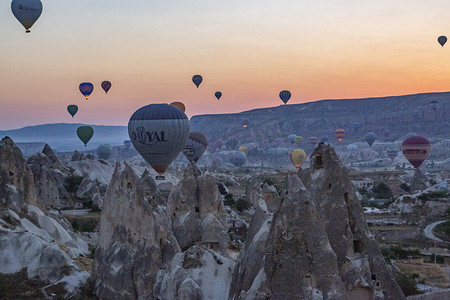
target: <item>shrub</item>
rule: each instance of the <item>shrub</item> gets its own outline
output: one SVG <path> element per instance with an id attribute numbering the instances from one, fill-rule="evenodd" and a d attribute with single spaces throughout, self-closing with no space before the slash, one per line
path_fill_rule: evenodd
<path id="1" fill-rule="evenodd" d="M 73 174 L 67 177 L 66 177 L 64 185 L 66 189 L 69 193 L 73 193 L 76 192 L 81 183 L 83 179 L 83 177 L 81 176 L 73 175 Z"/>
<path id="2" fill-rule="evenodd" d="M 405 191 L 406 192 L 410 192 L 411 189 L 409 185 L 405 183 L 402 183 L 399 187 Z"/>
<path id="3" fill-rule="evenodd" d="M 430 193 L 421 194 L 418 198 L 423 201 L 434 200 L 435 200 L 448 197 L 448 192 L 445 190 L 438 190 L 440 191 L 428 192 Z"/>
<path id="4" fill-rule="evenodd" d="M 227 193 L 225 186 L 224 187 L 223 183 L 219 183 L 218 185 L 218 189 L 219 189 L 221 195 L 226 195 Z"/>
<path id="5" fill-rule="evenodd" d="M 235 204 L 235 209 L 241 212 L 249 208 L 250 208 L 250 203 L 244 198 L 242 197 L 238 199 Z"/>
<path id="6" fill-rule="evenodd" d="M 235 205 L 235 201 L 233 195 L 230 193 L 225 195 L 224 205 L 229 207 L 233 207 Z"/>
<path id="7" fill-rule="evenodd" d="M 414 258 L 421 257 L 421 253 L 419 249 L 406 249 L 400 246 L 392 246 L 388 248 L 382 248 L 381 251 L 382 255 L 385 257 L 386 261 L 390 261 L 392 259 L 401 259 Z"/>
<path id="8" fill-rule="evenodd" d="M 391 190 L 388 185 L 387 185 L 383 182 L 381 182 L 373 187 L 373 190 L 372 190 L 376 198 L 388 199 L 392 197 L 393 195 Z"/>
<path id="9" fill-rule="evenodd" d="M 415 295 L 417 294 L 421 294 L 421 291 L 417 289 L 416 283 L 416 279 L 414 275 L 409 275 L 401 273 L 396 273 L 395 277 L 405 296 Z"/>

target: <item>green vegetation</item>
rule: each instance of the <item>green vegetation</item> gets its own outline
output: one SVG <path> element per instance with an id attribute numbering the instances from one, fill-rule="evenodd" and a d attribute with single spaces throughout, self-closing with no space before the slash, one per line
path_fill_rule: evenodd
<path id="1" fill-rule="evenodd" d="M 437 225 L 436 226 L 434 229 L 434 231 L 438 236 L 447 241 L 450 241 L 450 221 L 447 221 Z"/>
<path id="2" fill-rule="evenodd" d="M 405 296 L 417 295 L 422 293 L 417 287 L 417 280 L 418 276 L 417 274 L 409 275 L 401 273 L 397 273 L 396 272 L 395 277 Z"/>
<path id="3" fill-rule="evenodd" d="M 227 196 L 227 192 L 225 186 L 224 187 L 223 183 L 219 183 L 218 186 L 218 188 L 220 192 L 220 194 L 225 196 L 226 194 Z"/>
<path id="4" fill-rule="evenodd" d="M 268 184 L 270 186 L 275 184 L 275 183 L 271 178 L 265 177 L 263 178 L 261 178 L 261 186 L 262 188 L 264 184 Z"/>
<path id="5" fill-rule="evenodd" d="M 400 188 L 404 190 L 406 192 L 410 192 L 411 190 L 410 186 L 408 184 L 404 183 L 403 182 L 400 186 Z"/>
<path id="6" fill-rule="evenodd" d="M 435 201 L 439 199 L 446 198 L 449 196 L 447 190 L 439 190 L 441 191 L 436 191 L 422 194 L 417 198 L 423 201 L 429 201 L 427 200 Z"/>
<path id="7" fill-rule="evenodd" d="M 375 198 L 384 199 L 389 199 L 393 197 L 392 191 L 391 190 L 388 185 L 387 185 L 383 182 L 381 182 L 373 187 L 372 191 L 374 195 Z"/>
<path id="8" fill-rule="evenodd" d="M 80 185 L 83 179 L 83 177 L 81 176 L 73 175 L 73 174 L 67 177 L 66 177 L 64 185 L 66 189 L 69 193 L 75 193 Z"/>
<path id="9" fill-rule="evenodd" d="M 234 207 L 235 203 L 234 197 L 233 194 L 229 193 L 225 195 L 224 205 L 230 207 Z"/>
<path id="10" fill-rule="evenodd" d="M 71 222 L 73 229 L 76 232 L 94 232 L 96 227 L 98 223 L 97 221 L 93 220 L 73 219 Z"/>
<path id="11" fill-rule="evenodd" d="M 421 253 L 419 249 L 406 249 L 400 246 L 392 246 L 388 248 L 383 248 L 382 247 L 381 252 L 387 262 L 388 262 L 392 259 L 399 259 L 416 258 L 421 257 Z"/>
<path id="12" fill-rule="evenodd" d="M 439 264 L 444 264 L 445 262 L 445 257 L 441 255 L 436 255 L 436 263 Z M 434 263 L 435 255 L 436 254 L 432 254 L 430 259 L 431 263 Z"/>
<path id="13" fill-rule="evenodd" d="M 234 208 L 240 212 L 241 212 L 249 208 L 250 208 L 250 204 L 244 197 L 240 197 L 236 202 L 234 206 Z"/>

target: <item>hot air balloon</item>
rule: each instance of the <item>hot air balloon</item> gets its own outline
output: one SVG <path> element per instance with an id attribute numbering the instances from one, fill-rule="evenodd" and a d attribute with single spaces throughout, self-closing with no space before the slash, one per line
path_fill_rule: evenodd
<path id="1" fill-rule="evenodd" d="M 300 145 L 302 143 L 303 139 L 303 137 L 301 136 L 296 136 L 295 139 L 295 143 L 296 145 Z"/>
<path id="2" fill-rule="evenodd" d="M 438 43 L 443 47 L 447 41 L 447 37 L 445 36 L 439 36 L 438 39 Z"/>
<path id="3" fill-rule="evenodd" d="M 352 126 L 355 131 L 357 131 L 361 126 L 362 125 L 358 122 L 354 122 L 356 123 L 352 123 Z"/>
<path id="4" fill-rule="evenodd" d="M 245 146 L 240 146 L 239 148 L 239 152 L 240 151 L 244 153 L 246 153 L 247 147 Z"/>
<path id="5" fill-rule="evenodd" d="M 94 87 L 92 83 L 88 82 L 83 82 L 85 83 L 81 83 L 79 87 L 80 92 L 85 96 L 85 97 L 87 101 L 89 96 L 93 91 Z"/>
<path id="6" fill-rule="evenodd" d="M 386 129 L 382 131 L 382 136 L 386 138 L 388 138 L 390 135 L 390 130 Z"/>
<path id="7" fill-rule="evenodd" d="M 349 152 L 353 152 L 357 150 L 357 145 L 353 144 L 349 144 L 347 147 L 347 151 Z"/>
<path id="8" fill-rule="evenodd" d="M 107 144 L 103 144 L 99 146 L 96 151 L 97 156 L 101 159 L 107 160 L 111 157 L 113 149 L 111 145 Z"/>
<path id="9" fill-rule="evenodd" d="M 393 148 L 390 148 L 386 150 L 386 153 L 389 158 L 393 161 L 398 155 L 398 150 Z"/>
<path id="10" fill-rule="evenodd" d="M 109 90 L 111 87 L 111 82 L 109 81 L 103 81 L 101 84 L 101 86 L 104 90 L 106 94 L 107 94 Z"/>
<path id="11" fill-rule="evenodd" d="M 245 153 L 244 153 L 240 151 L 233 151 L 230 156 L 230 159 L 233 165 L 234 165 L 237 167 L 244 165 L 245 161 L 246 161 L 246 157 Z"/>
<path id="12" fill-rule="evenodd" d="M 76 114 L 78 110 L 78 106 L 76 105 L 68 105 L 67 109 L 69 113 L 72 117 L 73 118 L 75 114 Z"/>
<path id="13" fill-rule="evenodd" d="M 236 148 L 239 142 L 239 141 L 236 137 L 232 137 L 228 139 L 225 143 L 228 148 L 233 150 L 234 149 Z"/>
<path id="14" fill-rule="evenodd" d="M 405 139 L 402 144 L 402 152 L 406 159 L 415 167 L 413 168 L 418 168 L 426 159 L 430 155 L 431 146 L 430 142 L 425 138 L 420 136 L 416 136 Z"/>
<path id="15" fill-rule="evenodd" d="M 417 134 L 412 132 L 408 133 L 405 137 L 405 139 L 407 139 L 411 137 L 417 136 Z"/>
<path id="16" fill-rule="evenodd" d="M 345 134 L 345 130 L 343 129 L 336 129 L 335 134 L 335 136 L 339 139 L 337 140 L 342 141 L 343 137 L 344 139 Z"/>
<path id="17" fill-rule="evenodd" d="M 203 79 L 201 75 L 194 75 L 192 78 L 193 83 L 195 84 L 197 88 L 198 88 L 200 84 L 201 84 Z"/>
<path id="18" fill-rule="evenodd" d="M 291 98 L 291 94 L 290 91 L 286 90 L 282 90 L 279 94 L 280 99 L 284 102 L 285 105 L 289 100 Z"/>
<path id="19" fill-rule="evenodd" d="M 178 108 L 184 112 L 185 112 L 185 105 L 181 102 L 173 102 L 169 104 L 171 105 Z"/>
<path id="20" fill-rule="evenodd" d="M 291 144 L 294 144 L 295 142 L 296 134 L 290 134 L 289 136 L 288 134 L 288 139 Z"/>
<path id="21" fill-rule="evenodd" d="M 328 142 L 329 138 L 328 136 L 322 136 L 320 139 L 320 141 L 325 143 Z"/>
<path id="22" fill-rule="evenodd" d="M 310 145 L 314 146 L 315 145 L 318 143 L 318 137 L 313 136 L 309 138 L 309 141 Z"/>
<path id="23" fill-rule="evenodd" d="M 11 9 L 14 15 L 19 22 L 23 25 L 26 30 L 26 33 L 30 33 L 30 29 L 40 16 L 42 12 L 43 6 L 41 0 L 13 0 L 11 4 Z"/>
<path id="24" fill-rule="evenodd" d="M 430 103 L 430 105 L 434 112 L 435 110 L 436 112 L 436 109 L 438 105 L 439 102 L 436 100 L 432 100 Z"/>
<path id="25" fill-rule="evenodd" d="M 81 126 L 77 128 L 77 135 L 82 142 L 83 142 L 86 147 L 87 145 L 87 144 L 93 136 L 94 132 L 93 128 L 89 126 Z"/>
<path id="26" fill-rule="evenodd" d="M 306 159 L 306 154 L 304 150 L 300 149 L 295 149 L 290 152 L 290 159 L 292 162 L 297 168 L 301 166 Z"/>
<path id="27" fill-rule="evenodd" d="M 247 128 L 249 124 L 249 119 L 247 118 L 242 118 L 241 123 L 244 128 Z"/>
<path id="28" fill-rule="evenodd" d="M 365 136 L 365 141 L 370 145 L 368 146 L 372 146 L 372 145 L 377 138 L 376 134 L 372 132 L 368 132 Z"/>
<path id="29" fill-rule="evenodd" d="M 192 132 L 189 136 L 188 141 L 184 147 L 183 149 L 183 153 L 188 160 L 192 163 L 196 163 L 198 161 L 205 151 L 208 145 L 208 141 L 206 137 L 201 133 L 197 132 Z"/>
<path id="30" fill-rule="evenodd" d="M 222 94 L 220 91 L 216 91 L 218 92 L 215 92 L 215 96 L 217 99 L 218 100 L 221 98 Z"/>
<path id="31" fill-rule="evenodd" d="M 130 148 L 132 143 L 131 144 L 131 140 L 126 140 L 122 143 L 124 143 L 124 147 L 127 149 L 129 149 Z"/>
<path id="32" fill-rule="evenodd" d="M 141 155 L 153 168 L 158 174 L 163 174 L 185 145 L 189 137 L 190 128 L 187 116 L 179 109 L 173 106 L 166 104 L 151 104 L 140 108 L 134 112 L 129 121 L 128 126 L 128 132 L 134 147 Z M 155 179 L 164 179 L 164 176 L 159 176 Z"/>
<path id="33" fill-rule="evenodd" d="M 210 153 L 211 152 L 215 152 L 220 149 L 222 148 L 224 143 L 222 139 L 219 139 L 209 144 Z"/>

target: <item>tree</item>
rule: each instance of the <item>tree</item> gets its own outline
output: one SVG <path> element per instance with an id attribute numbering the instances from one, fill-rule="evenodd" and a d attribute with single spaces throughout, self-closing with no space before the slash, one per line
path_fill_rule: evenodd
<path id="1" fill-rule="evenodd" d="M 374 186 L 373 190 L 372 190 L 375 195 L 376 198 L 388 199 L 393 197 L 392 191 L 391 190 L 388 185 L 387 185 L 383 182 L 380 183 Z"/>

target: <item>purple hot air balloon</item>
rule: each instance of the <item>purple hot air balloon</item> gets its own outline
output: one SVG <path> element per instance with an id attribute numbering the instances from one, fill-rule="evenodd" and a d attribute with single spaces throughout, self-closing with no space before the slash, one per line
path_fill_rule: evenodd
<path id="1" fill-rule="evenodd" d="M 105 93 L 109 93 L 108 92 L 111 87 L 111 82 L 109 81 L 103 81 L 101 84 L 102 88 L 104 89 Z"/>

